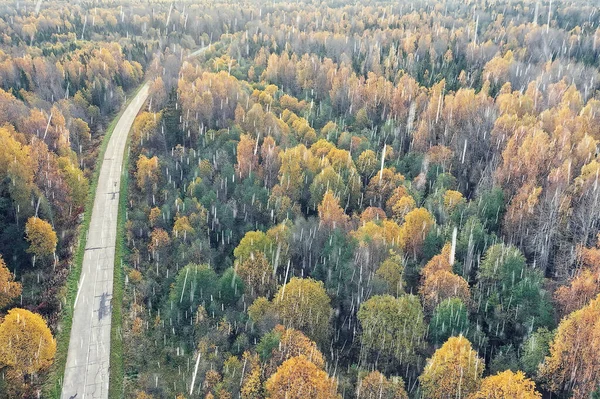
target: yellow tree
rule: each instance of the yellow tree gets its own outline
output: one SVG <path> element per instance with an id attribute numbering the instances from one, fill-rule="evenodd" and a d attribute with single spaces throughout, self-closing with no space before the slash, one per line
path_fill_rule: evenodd
<path id="1" fill-rule="evenodd" d="M 449 397 L 456 398 L 466 398 L 471 394 L 477 391 L 484 368 L 484 360 L 478 357 L 477 352 L 473 350 L 470 342 L 462 336 L 449 338 L 434 354 L 427 362 L 425 369 L 419 378 L 424 397 L 431 399 L 444 399 Z"/>
<path id="2" fill-rule="evenodd" d="M 356 397 L 358 399 L 408 399 L 408 395 L 405 389 L 403 379 L 400 377 L 394 377 L 393 379 L 389 379 L 378 371 L 372 371 L 361 379 L 357 388 Z"/>
<path id="3" fill-rule="evenodd" d="M 337 381 L 333 378 L 329 377 L 327 373 L 318 367 L 304 356 L 300 355 L 286 360 L 268 380 L 265 385 L 267 393 L 266 398 L 271 399 L 336 399 L 341 397 L 337 392 Z"/>
<path id="4" fill-rule="evenodd" d="M 20 283 L 14 281 L 13 275 L 7 268 L 2 256 L 0 256 L 0 309 L 4 308 L 11 303 L 13 299 L 21 295 L 22 287 Z"/>
<path id="5" fill-rule="evenodd" d="M 10 367 L 19 375 L 33 374 L 41 370 L 47 369 L 53 362 L 56 349 L 56 343 L 49 328 L 43 318 L 39 315 L 24 309 L 15 308 L 10 310 L 0 326 L 0 364 Z"/>
<path id="6" fill-rule="evenodd" d="M 540 393 L 536 391 L 534 382 L 526 377 L 522 371 L 514 372 L 510 370 L 506 370 L 495 375 L 487 377 L 481 381 L 481 386 L 477 392 L 469 396 L 469 399 L 541 399 L 542 397 Z"/>
<path id="7" fill-rule="evenodd" d="M 154 193 L 157 189 L 159 178 L 159 161 L 157 157 L 148 158 L 144 155 L 140 155 L 137 162 L 135 176 L 136 176 L 138 188 L 147 192 L 145 193 Z"/>
<path id="8" fill-rule="evenodd" d="M 375 277 L 384 283 L 386 293 L 397 296 L 404 292 L 404 281 L 403 279 L 404 265 L 402 257 L 393 251 L 390 251 L 390 256 L 385 260 L 384 260 L 375 273 Z"/>
<path id="9" fill-rule="evenodd" d="M 160 228 L 154 228 L 150 235 L 150 242 L 148 245 L 148 249 L 154 258 L 159 259 L 161 252 L 169 246 L 171 242 L 169 235 L 166 231 Z"/>
<path id="10" fill-rule="evenodd" d="M 292 327 L 301 330 L 318 343 L 324 345 L 327 339 L 329 332 L 329 321 L 332 311 L 330 304 L 330 299 L 325 290 L 323 283 L 309 278 L 298 278 L 294 277 L 286 284 L 282 286 L 276 294 L 273 300 L 273 305 L 286 327 Z"/>
<path id="11" fill-rule="evenodd" d="M 349 220 L 349 216 L 345 214 L 343 209 L 339 204 L 338 198 L 329 190 L 327 190 L 321 202 L 318 207 L 319 218 L 322 226 L 328 229 L 345 228 Z"/>
<path id="12" fill-rule="evenodd" d="M 427 235 L 435 223 L 433 216 L 424 208 L 416 208 L 405 215 L 405 221 L 400 230 L 400 242 L 406 253 L 412 253 L 415 257 L 420 251 Z"/>
<path id="13" fill-rule="evenodd" d="M 237 261 L 242 262 L 260 253 L 264 254 L 268 261 L 269 260 L 274 249 L 274 244 L 272 239 L 268 235 L 261 231 L 248 231 L 240 241 L 238 245 L 234 250 L 234 255 Z"/>
<path id="14" fill-rule="evenodd" d="M 302 355 L 318 367 L 324 370 L 325 364 L 325 359 L 323 355 L 319 350 L 315 342 L 308 338 L 305 334 L 298 330 L 291 328 L 286 328 L 282 325 L 278 325 L 272 330 L 279 338 L 279 343 L 272 351 L 268 364 L 266 364 L 264 374 L 269 377 L 284 361 L 294 357 Z"/>
<path id="15" fill-rule="evenodd" d="M 600 344 L 600 294 L 586 306 L 572 313 L 562 320 L 557 329 L 556 334 L 550 346 L 550 355 L 546 357 L 545 362 L 540 369 L 540 374 L 548 384 L 549 389 L 554 392 L 565 391 L 572 391 L 572 398 L 577 399 L 589 398 L 591 394 L 600 384 Z"/>
<path id="16" fill-rule="evenodd" d="M 46 257 L 54 254 L 58 241 L 57 236 L 52 227 L 48 222 L 36 217 L 30 217 L 25 225 L 26 238 L 30 245 L 27 251 L 33 254 L 37 257 Z"/>
<path id="17" fill-rule="evenodd" d="M 249 372 L 245 373 L 240 393 L 242 399 L 260 399 L 264 397 L 263 392 L 263 384 L 260 377 L 262 376 L 260 360 L 257 354 L 252 355 L 246 351 L 243 355 L 244 360 L 248 365 Z"/>
<path id="18" fill-rule="evenodd" d="M 273 276 L 273 269 L 262 252 L 256 252 L 242 261 L 237 263 L 237 272 L 248 288 L 252 297 L 259 296 L 270 296 L 275 288 L 275 282 Z"/>

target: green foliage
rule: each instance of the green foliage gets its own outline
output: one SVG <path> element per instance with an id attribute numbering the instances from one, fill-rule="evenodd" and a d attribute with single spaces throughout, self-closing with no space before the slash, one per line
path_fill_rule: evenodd
<path id="1" fill-rule="evenodd" d="M 236 274 L 233 268 L 228 268 L 222 275 L 219 279 L 218 284 L 218 297 L 225 305 L 230 306 L 234 305 L 241 297 L 244 292 L 244 284 L 240 277 Z"/>
<path id="2" fill-rule="evenodd" d="M 420 302 L 417 296 L 405 294 L 397 298 L 388 295 L 374 296 L 362 304 L 357 314 L 362 330 L 361 340 L 362 344 L 367 350 L 376 352 L 388 358 L 394 359 L 403 365 L 416 365 L 424 341 L 424 337 L 427 327 Z"/>
<path id="3" fill-rule="evenodd" d="M 484 326 L 487 335 L 494 341 L 504 343 L 513 342 L 517 345 L 523 337 L 540 327 L 551 327 L 553 323 L 551 302 L 548 294 L 543 287 L 543 277 L 539 271 L 527 266 L 523 255 L 517 248 L 500 244 L 496 244 L 488 249 L 478 272 L 478 283 L 474 298 L 479 304 L 479 317 Z"/>
<path id="4" fill-rule="evenodd" d="M 470 328 L 467 308 L 459 298 L 449 298 L 440 303 L 435 309 L 432 316 L 429 327 L 433 342 L 437 345 L 441 344 L 447 340 L 451 336 L 465 335 L 466 336 Z"/>
<path id="5" fill-rule="evenodd" d="M 192 314 L 201 305 L 208 309 L 212 304 L 212 299 L 217 290 L 218 284 L 218 279 L 216 274 L 212 268 L 206 264 L 196 264 L 190 263 L 179 271 L 171 288 L 169 298 L 174 307 L 182 311 L 187 311 Z"/>
<path id="6" fill-rule="evenodd" d="M 280 344 L 281 335 L 278 331 L 274 330 L 264 334 L 259 342 L 256 347 L 256 352 L 259 354 L 261 361 L 266 362 L 271 358 L 274 349 L 276 349 Z"/>
<path id="7" fill-rule="evenodd" d="M 538 368 L 550 351 L 550 344 L 554 336 L 554 332 L 550 331 L 546 328 L 539 328 L 524 341 L 521 347 L 520 365 L 522 370 L 532 377 L 537 375 Z"/>
<path id="8" fill-rule="evenodd" d="M 477 210 L 479 217 L 482 221 L 483 225 L 490 231 L 493 232 L 498 231 L 505 211 L 505 197 L 502 189 L 498 187 L 495 187 L 489 191 L 486 191 L 482 193 L 477 202 Z"/>

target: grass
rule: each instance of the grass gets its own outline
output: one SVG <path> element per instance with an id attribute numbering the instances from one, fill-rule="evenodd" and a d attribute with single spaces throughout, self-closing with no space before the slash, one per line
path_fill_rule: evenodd
<path id="1" fill-rule="evenodd" d="M 77 250 L 71 263 L 72 267 L 65 285 L 66 293 L 64 305 L 61 311 L 59 328 L 56 334 L 57 348 L 54 362 L 48 373 L 47 379 L 42 388 L 44 398 L 60 399 L 62 386 L 68 351 L 73 314 L 73 307 L 78 288 L 78 283 L 80 278 L 85 251 L 87 234 L 90 223 L 100 171 L 105 152 L 115 127 L 122 114 L 132 100 L 143 85 L 142 84 L 133 92 L 118 114 L 108 126 L 99 149 L 89 190 L 86 201 L 83 221 L 79 227 Z"/>
<path id="2" fill-rule="evenodd" d="M 123 346 L 122 321 L 122 310 L 124 287 L 124 275 L 123 260 L 128 254 L 128 250 L 125 240 L 125 225 L 127 218 L 127 192 L 129 181 L 129 152 L 130 136 L 128 136 L 123 160 L 122 175 L 120 185 L 115 254 L 113 282 L 112 312 L 109 381 L 109 387 L 108 398 L 115 398 L 124 397 L 124 389 L 123 385 L 124 377 Z"/>

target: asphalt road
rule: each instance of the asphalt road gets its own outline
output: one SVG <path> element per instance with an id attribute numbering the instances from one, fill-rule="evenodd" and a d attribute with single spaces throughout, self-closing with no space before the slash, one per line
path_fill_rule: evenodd
<path id="1" fill-rule="evenodd" d="M 61 396 L 64 399 L 108 399 L 111 326 L 111 303 L 113 288 L 113 276 L 120 183 L 124 151 L 128 134 L 135 118 L 148 96 L 150 86 L 146 83 L 127 107 L 120 118 L 112 134 L 105 153 L 100 172 L 87 239 L 86 247 L 74 310 L 67 360 Z"/>

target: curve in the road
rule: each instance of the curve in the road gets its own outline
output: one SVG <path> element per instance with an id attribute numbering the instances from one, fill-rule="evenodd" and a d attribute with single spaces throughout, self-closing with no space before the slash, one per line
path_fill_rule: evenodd
<path id="1" fill-rule="evenodd" d="M 111 327 L 111 303 L 113 288 L 113 277 L 120 184 L 124 151 L 131 126 L 149 94 L 149 84 L 145 83 L 123 112 L 112 133 L 102 163 L 90 222 L 81 274 L 75 303 L 61 399 L 104 399 L 108 398 Z"/>

